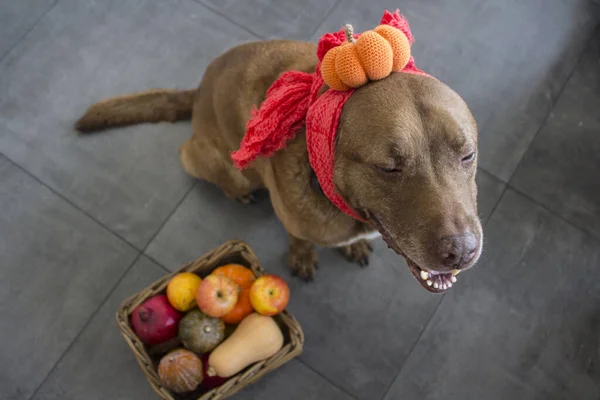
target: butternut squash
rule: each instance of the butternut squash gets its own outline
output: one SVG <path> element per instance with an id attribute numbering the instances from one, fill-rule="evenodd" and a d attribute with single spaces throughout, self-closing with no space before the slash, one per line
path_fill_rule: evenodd
<path id="1" fill-rule="evenodd" d="M 277 353 L 283 345 L 284 340 L 282 332 L 276 322 L 270 317 L 261 315 L 256 313 L 252 313 L 245 318 L 239 325 L 232 335 L 222 343 L 210 354 L 208 362 L 209 366 L 207 373 L 208 376 L 231 377 L 253 363 L 267 359 Z"/>

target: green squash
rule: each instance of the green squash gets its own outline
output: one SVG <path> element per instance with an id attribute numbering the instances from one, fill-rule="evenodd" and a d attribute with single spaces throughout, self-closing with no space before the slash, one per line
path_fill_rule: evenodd
<path id="1" fill-rule="evenodd" d="M 198 309 L 194 309 L 186 314 L 181 320 L 179 324 L 179 338 L 185 347 L 195 353 L 200 354 L 206 353 L 211 351 L 223 341 L 225 337 L 225 323 L 220 319 L 206 315 Z"/>

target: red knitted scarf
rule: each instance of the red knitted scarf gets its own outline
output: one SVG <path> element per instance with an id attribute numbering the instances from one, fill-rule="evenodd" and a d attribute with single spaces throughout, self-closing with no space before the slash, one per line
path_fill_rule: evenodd
<path id="1" fill-rule="evenodd" d="M 345 103 L 352 94 L 354 90 L 342 91 L 328 90 L 319 97 L 319 92 L 325 83 L 320 73 L 321 61 L 328 50 L 342 44 L 345 39 L 344 30 L 334 33 L 326 33 L 319 40 L 317 54 L 319 62 L 314 73 L 310 74 L 298 71 L 284 72 L 268 89 L 265 100 L 258 110 L 253 110 L 252 117 L 247 125 L 247 131 L 241 143 L 240 149 L 232 154 L 233 163 L 240 169 L 245 168 L 259 156 L 268 157 L 285 146 L 288 141 L 294 138 L 298 130 L 304 125 L 306 126 L 306 139 L 310 164 L 314 171 L 324 193 L 341 211 L 358 220 L 364 220 L 347 203 L 334 188 L 334 145 L 341 113 Z M 381 23 L 393 26 L 401 30 L 412 45 L 413 37 L 406 19 L 397 10 L 393 14 L 388 11 L 384 12 Z M 429 76 L 416 67 L 412 56 L 402 72 Z"/>

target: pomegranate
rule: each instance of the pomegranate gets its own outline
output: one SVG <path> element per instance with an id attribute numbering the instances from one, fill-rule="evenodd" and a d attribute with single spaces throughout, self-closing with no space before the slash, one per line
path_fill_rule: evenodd
<path id="1" fill-rule="evenodd" d="M 202 386 L 208 390 L 213 389 L 220 386 L 226 382 L 230 378 L 223 378 L 216 375 L 211 377 L 207 372 L 209 367 L 208 359 L 209 360 L 210 353 L 206 353 L 202 355 L 203 371 L 203 377 Z"/>
<path id="2" fill-rule="evenodd" d="M 130 321 L 133 330 L 143 343 L 150 346 L 159 344 L 167 341 L 177 336 L 178 330 L 178 324 L 183 315 L 170 305 L 165 295 L 156 295 L 140 305 L 133 311 Z"/>

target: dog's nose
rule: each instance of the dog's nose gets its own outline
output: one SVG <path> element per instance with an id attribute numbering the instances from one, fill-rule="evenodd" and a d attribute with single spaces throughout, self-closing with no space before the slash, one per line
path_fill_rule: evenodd
<path id="1" fill-rule="evenodd" d="M 479 245 L 478 240 L 474 233 L 468 231 L 461 235 L 451 236 L 445 237 L 439 240 L 436 247 L 437 256 L 440 264 L 446 267 L 454 269 L 459 269 L 463 268 L 471 262 L 475 256 Z"/>

